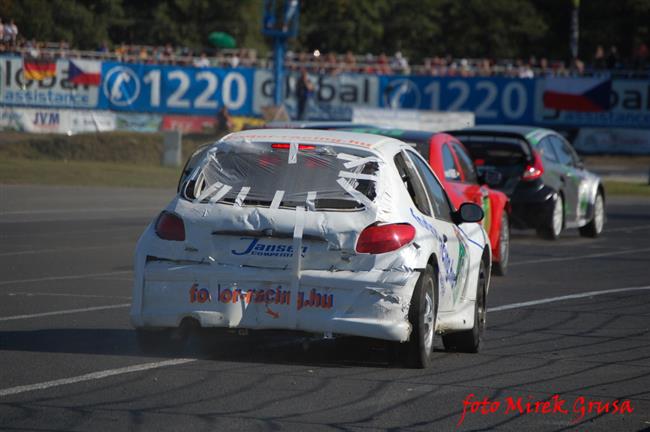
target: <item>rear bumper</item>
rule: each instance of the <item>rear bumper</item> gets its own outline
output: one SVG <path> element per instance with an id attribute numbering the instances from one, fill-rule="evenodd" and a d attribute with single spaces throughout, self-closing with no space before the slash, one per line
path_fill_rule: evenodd
<path id="1" fill-rule="evenodd" d="M 544 225 L 548 221 L 553 208 L 553 201 L 555 194 L 554 190 L 547 186 L 543 185 L 538 188 L 518 188 L 511 197 L 511 209 L 512 207 L 511 217 L 512 225 L 517 228 L 536 228 Z"/>
<path id="2" fill-rule="evenodd" d="M 181 265 L 166 261 L 149 261 L 135 281 L 134 300 L 130 315 L 133 325 L 138 328 L 155 327 L 178 327 L 184 318 L 196 319 L 202 327 L 297 330 L 312 332 L 327 332 L 399 341 L 407 340 L 411 330 L 408 320 L 408 307 L 419 273 L 402 271 L 367 271 L 361 272 L 343 271 L 305 270 L 300 272 L 300 279 L 296 280 L 292 271 L 203 264 Z"/>

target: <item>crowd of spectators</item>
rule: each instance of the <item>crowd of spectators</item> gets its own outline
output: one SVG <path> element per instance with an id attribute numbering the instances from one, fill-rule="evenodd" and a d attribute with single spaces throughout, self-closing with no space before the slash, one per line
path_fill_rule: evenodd
<path id="1" fill-rule="evenodd" d="M 345 54 L 313 52 L 286 52 L 285 65 L 288 69 L 298 71 L 304 69 L 310 73 L 333 75 L 349 73 L 381 74 L 472 77 L 477 76 L 500 76 L 524 78 L 532 78 L 538 76 L 585 76 L 607 73 L 626 76 L 650 76 L 650 63 L 648 46 L 642 42 L 634 50 L 632 57 L 628 59 L 621 58 L 616 47 L 612 45 L 607 51 L 600 45 L 587 63 L 579 59 L 569 62 L 532 57 L 528 59 L 497 60 L 486 58 L 456 58 L 449 55 L 426 58 L 418 64 L 410 64 L 409 60 L 399 51 L 390 56 L 385 53 L 360 55 L 349 51 Z M 205 51 L 198 52 L 186 47 L 168 45 L 156 46 L 120 44 L 112 46 L 106 41 L 94 50 L 80 50 L 72 48 L 66 41 L 55 43 L 21 39 L 15 24 L 11 21 L 0 24 L 0 53 L 12 53 L 23 56 L 57 58 L 85 58 L 101 60 L 112 60 L 130 63 L 177 65 L 200 67 L 250 67 L 267 68 L 272 66 L 271 56 L 258 56 L 256 50 L 243 48 Z"/>

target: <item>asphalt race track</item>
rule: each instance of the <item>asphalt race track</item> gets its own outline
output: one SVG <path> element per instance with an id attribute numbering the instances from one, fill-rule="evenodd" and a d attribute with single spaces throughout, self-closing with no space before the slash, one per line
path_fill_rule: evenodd
<path id="1" fill-rule="evenodd" d="M 206 355 L 190 347 L 183 357 L 149 357 L 139 354 L 128 318 L 134 245 L 141 231 L 173 194 L 167 191 L 21 186 L 0 186 L 0 430 L 83 431 L 153 430 L 157 431 L 288 430 L 500 430 L 531 431 L 570 430 L 633 431 L 650 429 L 650 200 L 613 198 L 608 204 L 608 220 L 604 236 L 596 240 L 579 238 L 576 230 L 567 231 L 558 242 L 539 241 L 532 232 L 514 232 L 510 275 L 493 279 L 489 296 L 488 331 L 480 354 L 445 353 L 437 339 L 434 368 L 414 371 L 388 362 L 389 352 L 383 344 L 356 340 L 309 340 L 295 335 L 224 336 L 220 348 Z M 489 398 L 490 405 L 469 404 Z"/>

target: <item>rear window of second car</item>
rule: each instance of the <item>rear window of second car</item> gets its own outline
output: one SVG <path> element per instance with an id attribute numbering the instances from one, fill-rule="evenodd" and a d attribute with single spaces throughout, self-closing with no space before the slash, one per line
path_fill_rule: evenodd
<path id="1" fill-rule="evenodd" d="M 280 208 L 294 208 L 300 206 L 313 210 L 359 210 L 365 208 L 364 204 L 377 198 L 377 181 L 379 177 L 379 158 L 366 150 L 337 146 L 298 144 L 282 143 L 241 141 L 218 143 L 206 153 L 204 159 L 182 188 L 182 197 L 204 203 L 214 202 L 266 207 L 273 204 Z"/>
<path id="2" fill-rule="evenodd" d="M 481 165 L 483 164 L 495 166 L 507 166 L 525 163 L 531 158 L 529 146 L 523 139 L 513 137 L 501 136 L 463 135 L 454 135 L 462 142 L 474 161 Z"/>

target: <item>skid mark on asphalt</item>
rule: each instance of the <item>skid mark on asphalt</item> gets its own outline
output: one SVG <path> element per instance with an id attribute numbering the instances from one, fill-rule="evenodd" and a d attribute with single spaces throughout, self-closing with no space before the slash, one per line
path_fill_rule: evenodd
<path id="1" fill-rule="evenodd" d="M 26 385 L 0 389 L 0 397 L 55 387 L 87 381 L 97 380 L 113 376 L 183 364 L 194 362 L 200 360 L 183 358 L 143 364 L 114 369 L 110 369 L 68 378 Z M 650 291 L 650 285 L 646 286 L 632 287 L 589 292 L 511 304 L 488 308 L 486 312 L 494 312 L 517 309 L 542 304 L 609 294 L 636 291 Z M 103 306 L 92 308 L 78 309 L 12 317 L 0 318 L 0 322 L 12 319 L 24 319 L 36 317 L 101 310 L 121 308 L 130 306 L 130 304 L 122 304 L 120 305 Z"/>
<path id="2" fill-rule="evenodd" d="M 586 259 L 613 256 L 619 255 L 630 254 L 642 252 L 649 252 L 650 248 L 643 248 L 639 249 L 629 249 L 621 251 L 597 253 L 574 256 L 559 257 L 536 259 L 516 262 L 512 262 L 508 265 L 513 266 L 531 264 L 545 263 L 552 262 L 561 262 L 565 261 Z"/>

